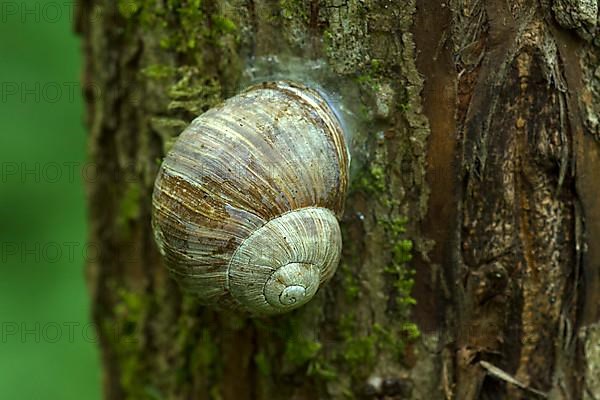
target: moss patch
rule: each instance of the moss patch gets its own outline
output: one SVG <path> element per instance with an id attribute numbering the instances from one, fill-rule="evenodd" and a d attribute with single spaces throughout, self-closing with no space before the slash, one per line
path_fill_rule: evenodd
<path id="1" fill-rule="evenodd" d="M 351 190 L 361 190 L 368 194 L 375 194 L 384 192 L 387 186 L 386 183 L 386 174 L 383 165 L 375 162 L 368 168 L 360 172 L 354 181 Z"/>
<path id="2" fill-rule="evenodd" d="M 215 77 L 207 76 L 199 68 L 186 66 L 178 68 L 176 74 L 178 78 L 176 82 L 168 88 L 168 95 L 171 100 L 168 106 L 168 110 L 175 112 L 182 112 L 188 115 L 192 118 L 201 114 L 221 101 L 222 97 L 222 89 L 220 83 Z"/>
<path id="3" fill-rule="evenodd" d="M 254 362 L 260 374 L 261 374 L 266 377 L 270 377 L 271 375 L 271 367 L 267 355 L 262 351 L 259 352 L 257 352 L 254 358 Z"/>
<path id="4" fill-rule="evenodd" d="M 118 6 L 119 13 L 129 21 L 142 24 L 144 28 L 159 28 L 171 34 L 165 34 L 160 41 L 162 48 L 170 49 L 183 53 L 199 48 L 207 40 L 218 44 L 224 35 L 234 35 L 238 34 L 238 28 L 234 21 L 219 13 L 214 9 L 207 9 L 205 2 L 198 0 L 155 2 L 151 0 L 119 0 Z"/>
<path id="5" fill-rule="evenodd" d="M 412 307 L 416 304 L 416 300 L 411 295 L 414 284 L 414 279 L 415 271 L 406 264 L 412 259 L 413 242 L 405 238 L 407 218 L 397 217 L 389 220 L 381 222 L 386 230 L 390 243 L 392 243 L 392 252 L 391 262 L 385 269 L 385 273 L 392 275 L 396 298 L 395 300 L 396 308 L 394 311 L 401 316 L 403 321 L 401 325 L 402 329 L 407 335 L 411 339 L 418 337 L 418 328 L 415 323 L 409 322 Z"/>
<path id="6" fill-rule="evenodd" d="M 282 16 L 287 19 L 295 19 L 305 23 L 309 20 L 307 3 L 303 1 L 299 0 L 280 0 L 279 3 L 281 11 Z"/>
<path id="7" fill-rule="evenodd" d="M 360 289 L 359 282 L 352 269 L 346 263 L 342 262 L 338 269 L 337 273 L 342 275 L 343 286 L 344 290 L 347 300 L 351 302 L 358 299 L 360 294 Z"/>
<path id="8" fill-rule="evenodd" d="M 121 384 L 129 399 L 141 398 L 145 397 L 147 386 L 143 380 L 144 374 L 143 353 L 143 343 L 142 328 L 148 302 L 146 298 L 141 294 L 121 288 L 116 290 L 119 300 L 115 308 L 114 320 L 105 320 L 104 328 L 105 336 L 112 342 L 112 346 L 119 361 Z"/>
<path id="9" fill-rule="evenodd" d="M 141 73 L 146 77 L 152 79 L 164 79 L 172 77 L 176 73 L 176 69 L 170 66 L 166 65 L 156 64 L 152 64 L 142 70 Z"/>
<path id="10" fill-rule="evenodd" d="M 126 189 L 120 200 L 116 224 L 121 235 L 126 238 L 130 235 L 130 224 L 136 221 L 140 215 L 140 206 L 142 191 L 138 182 L 131 182 L 126 187 Z"/>

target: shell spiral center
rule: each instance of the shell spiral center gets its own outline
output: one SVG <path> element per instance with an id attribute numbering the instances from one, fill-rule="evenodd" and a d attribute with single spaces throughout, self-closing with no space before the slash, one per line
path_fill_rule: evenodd
<path id="1" fill-rule="evenodd" d="M 265 284 L 264 292 L 267 302 L 274 307 L 297 307 L 304 304 L 312 298 L 318 289 L 320 282 L 320 273 L 318 267 L 312 264 L 298 263 L 290 263 L 276 270 Z"/>

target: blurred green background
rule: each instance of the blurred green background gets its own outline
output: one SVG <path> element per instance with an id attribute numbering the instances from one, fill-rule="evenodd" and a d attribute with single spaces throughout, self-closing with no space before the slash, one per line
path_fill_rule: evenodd
<path id="1" fill-rule="evenodd" d="M 0 399 L 83 399 L 90 400 L 99 399 L 101 377 L 96 335 L 90 320 L 90 302 L 85 283 L 84 271 L 85 258 L 93 256 L 93 250 L 86 246 L 86 218 L 84 186 L 81 172 L 86 164 L 84 110 L 79 81 L 82 65 L 79 40 L 73 32 L 74 3 L 45 1 L 0 2 Z"/>

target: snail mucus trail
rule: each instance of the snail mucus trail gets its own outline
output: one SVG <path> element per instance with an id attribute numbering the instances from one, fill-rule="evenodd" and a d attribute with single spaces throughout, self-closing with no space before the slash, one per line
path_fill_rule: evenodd
<path id="1" fill-rule="evenodd" d="M 259 315 L 279 314 L 299 307 L 308 302 L 322 285 L 332 277 L 339 261 L 342 247 L 341 235 L 338 220 L 342 214 L 348 184 L 350 157 L 342 126 L 328 103 L 317 91 L 286 80 L 255 85 L 196 118 L 179 137 L 163 161 L 154 186 L 152 221 L 155 238 L 167 267 L 183 289 L 199 297 L 203 303 L 242 310 Z"/>

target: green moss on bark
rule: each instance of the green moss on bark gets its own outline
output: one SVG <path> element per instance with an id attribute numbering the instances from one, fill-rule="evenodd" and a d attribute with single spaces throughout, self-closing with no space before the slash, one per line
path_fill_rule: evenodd
<path id="1" fill-rule="evenodd" d="M 139 217 L 140 213 L 142 190 L 140 186 L 137 182 L 130 182 L 126 187 L 121 199 L 116 224 L 118 231 L 123 238 L 128 238 L 131 232 L 130 224 L 136 221 Z"/>
<path id="2" fill-rule="evenodd" d="M 117 293 L 119 299 L 114 311 L 114 318 L 105 320 L 103 326 L 104 336 L 110 340 L 117 359 L 120 370 L 120 382 L 127 399 L 135 399 L 144 397 L 148 387 L 152 387 L 144 379 L 145 373 L 143 346 L 143 322 L 147 311 L 148 301 L 144 295 L 124 288 L 118 288 Z"/>

